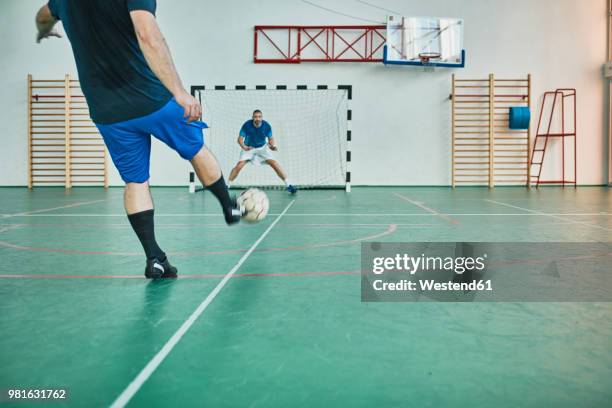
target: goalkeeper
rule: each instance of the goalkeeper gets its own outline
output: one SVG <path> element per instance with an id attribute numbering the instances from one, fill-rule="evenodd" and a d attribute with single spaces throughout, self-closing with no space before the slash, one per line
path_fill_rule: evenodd
<path id="1" fill-rule="evenodd" d="M 261 110 L 255 110 L 252 115 L 252 119 L 244 123 L 240 131 L 237 141 L 242 150 L 238 163 L 232 170 L 229 177 L 229 186 L 234 181 L 247 162 L 254 162 L 258 164 L 265 163 L 269 165 L 283 181 L 289 193 L 294 194 L 297 192 L 297 188 L 290 183 L 285 172 L 280 165 L 275 159 L 272 152 L 277 150 L 272 133 L 272 129 L 269 123 L 263 120 L 263 116 Z"/>

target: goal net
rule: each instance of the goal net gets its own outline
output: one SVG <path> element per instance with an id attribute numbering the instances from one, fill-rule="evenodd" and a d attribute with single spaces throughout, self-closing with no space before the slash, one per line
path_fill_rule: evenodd
<path id="1" fill-rule="evenodd" d="M 320 188 L 345 187 L 347 167 L 348 89 L 258 89 L 254 90 L 216 89 L 196 90 L 196 97 L 200 100 L 203 110 L 203 119 L 210 127 L 205 133 L 206 144 L 217 158 L 226 178 L 239 159 L 241 150 L 237 142 L 240 129 L 246 121 L 251 119 L 253 111 L 257 109 L 262 111 L 264 120 L 271 125 L 275 143 L 278 148 L 273 154 L 287 174 L 291 183 L 301 188 Z M 231 186 L 242 187 L 268 187 L 285 186 L 270 166 L 248 163 Z"/>

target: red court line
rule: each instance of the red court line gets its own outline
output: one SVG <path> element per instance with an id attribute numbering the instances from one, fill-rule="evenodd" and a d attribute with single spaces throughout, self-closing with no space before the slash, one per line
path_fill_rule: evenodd
<path id="1" fill-rule="evenodd" d="M 261 253 L 285 251 L 296 251 L 317 248 L 337 246 L 358 243 L 364 241 L 377 239 L 394 233 L 397 229 L 397 224 L 390 224 L 386 230 L 380 233 L 366 236 L 350 240 L 337 241 L 322 243 L 303 245 L 284 247 L 258 249 L 253 252 Z M 35 247 L 14 244 L 6 241 L 0 241 L 0 247 L 25 251 L 49 253 L 75 254 L 82 255 L 100 255 L 123 256 L 143 256 L 142 252 L 123 252 L 101 251 L 88 251 Z M 169 256 L 195 256 L 218 255 L 241 253 L 247 252 L 245 249 L 230 249 L 219 251 L 187 252 L 167 252 Z"/>
<path id="2" fill-rule="evenodd" d="M 113 223 L 91 224 L 44 223 L 26 224 L 0 224 L 0 228 L 4 227 L 11 228 L 23 227 L 28 228 L 51 228 L 56 230 L 63 229 L 107 228 L 112 227 L 123 228 L 131 230 L 131 224 L 127 223 Z M 276 229 L 281 228 L 293 228 L 297 227 L 320 228 L 347 228 L 345 229 L 353 228 L 378 227 L 389 226 L 389 223 L 285 223 L 276 227 Z M 173 223 L 161 224 L 156 222 L 155 228 L 168 228 L 187 229 L 192 228 L 196 229 L 217 228 L 233 232 L 235 231 L 229 228 L 225 223 L 198 224 L 190 223 Z M 434 223 L 396 223 L 397 227 L 433 227 L 441 225 Z"/>
<path id="3" fill-rule="evenodd" d="M 135 279 L 144 279 L 143 275 L 59 275 L 51 274 L 47 275 L 33 274 L 0 274 L 0 279 L 21 279 L 44 280 L 68 280 L 72 279 L 93 280 Z M 360 275 L 361 270 L 353 271 L 312 272 L 261 273 L 246 273 L 233 275 L 232 278 L 256 277 L 258 278 L 275 277 L 296 277 L 319 276 L 335 276 Z M 599 252 L 594 254 L 547 259 L 516 259 L 504 261 L 490 262 L 489 265 L 499 265 L 532 264 L 545 264 L 554 261 L 564 261 L 589 259 L 612 256 L 612 253 L 606 252 Z M 226 275 L 220 274 L 193 274 L 191 275 L 179 275 L 179 279 L 217 279 L 222 278 Z"/>
<path id="4" fill-rule="evenodd" d="M 144 279 L 143 275 L 52 275 L 10 274 L 0 275 L 0 279 L 32 279 L 36 280 L 53 279 L 57 280 L 80 279 L 104 280 L 111 279 Z M 256 277 L 293 277 L 316 276 L 332 276 L 355 275 L 359 275 L 361 271 L 338 271 L 336 272 L 300 272 L 278 273 L 250 273 L 236 274 L 231 278 Z M 179 279 L 218 279 L 226 276 L 222 274 L 200 274 L 198 275 L 179 275 Z"/>

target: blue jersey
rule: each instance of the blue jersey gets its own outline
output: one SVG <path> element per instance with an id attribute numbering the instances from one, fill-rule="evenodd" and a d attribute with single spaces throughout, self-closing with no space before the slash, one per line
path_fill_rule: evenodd
<path id="1" fill-rule="evenodd" d="M 272 129 L 269 123 L 263 120 L 262 123 L 259 127 L 255 127 L 252 120 L 248 120 L 248 121 L 244 123 L 240 131 L 240 136 L 245 138 L 244 144 L 249 147 L 258 148 L 263 146 L 267 143 L 267 138 L 272 138 Z"/>

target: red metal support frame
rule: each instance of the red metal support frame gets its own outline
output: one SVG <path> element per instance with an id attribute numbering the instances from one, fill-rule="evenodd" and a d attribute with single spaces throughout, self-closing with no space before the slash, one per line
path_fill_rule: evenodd
<path id="1" fill-rule="evenodd" d="M 577 186 L 577 110 L 576 89 L 559 89 L 549 92 L 545 92 L 539 117 L 537 132 L 533 147 L 530 168 L 536 167 L 537 174 L 530 174 L 531 181 L 535 181 L 536 186 L 547 184 L 568 185 Z M 548 145 L 550 138 L 559 138 L 561 141 L 561 156 L 562 175 L 560 180 L 542 180 L 541 175 Z M 573 180 L 566 179 L 565 163 L 566 157 L 565 138 L 573 138 Z M 552 133 L 551 130 L 556 108 L 560 104 L 561 116 L 561 128 L 560 133 Z M 566 129 L 566 99 L 573 104 L 572 111 L 573 116 L 572 125 L 572 129 Z M 545 132 L 541 132 L 541 127 L 544 116 L 544 112 L 548 99 L 552 97 L 552 104 Z M 543 146 L 539 149 L 538 142 L 543 139 Z M 536 157 L 536 153 L 542 154 L 538 160 Z"/>
<path id="2" fill-rule="evenodd" d="M 290 63 L 313 62 L 382 62 L 382 50 L 386 40 L 386 25 L 349 25 L 347 26 L 254 26 L 254 63 Z M 272 31 L 280 32 L 286 36 L 287 46 L 281 45 L 282 39 L 276 41 L 268 34 Z M 266 45 L 273 55 L 261 58 L 262 45 Z M 340 40 L 336 50 L 336 37 Z M 293 30 L 298 35 L 291 35 Z"/>

